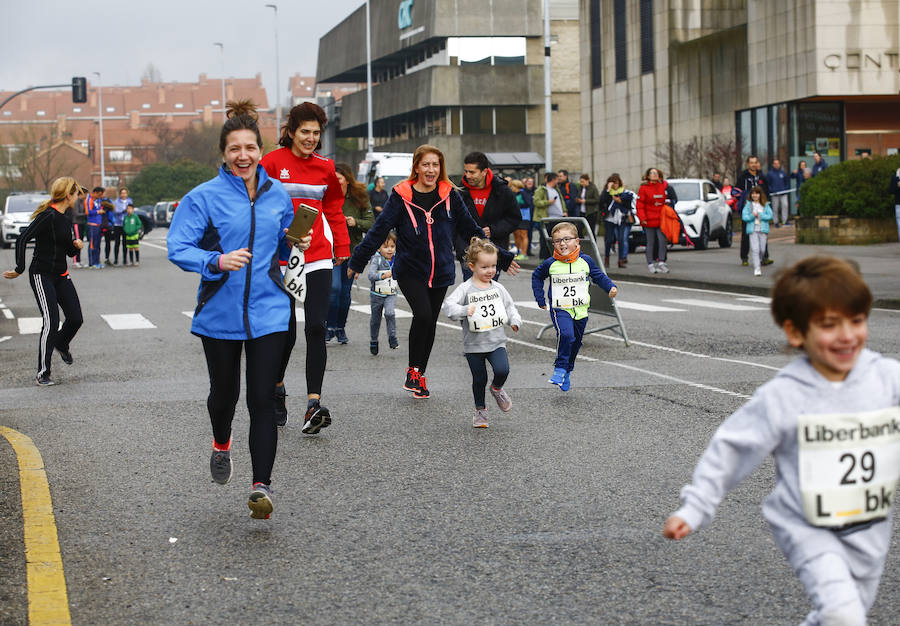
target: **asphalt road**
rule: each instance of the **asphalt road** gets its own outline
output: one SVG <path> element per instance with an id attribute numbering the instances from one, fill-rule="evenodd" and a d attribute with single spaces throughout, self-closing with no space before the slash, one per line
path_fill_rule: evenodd
<path id="1" fill-rule="evenodd" d="M 523 327 L 508 346 L 512 371 L 507 387 L 515 405 L 508 415 L 489 405 L 490 429 L 472 430 L 471 381 L 455 323 L 441 323 L 428 373 L 432 399 L 419 402 L 400 389 L 406 365 L 408 317 L 398 319 L 401 349 L 368 353 L 368 313 L 352 310 L 348 324 L 349 346 L 331 345 L 323 399 L 335 421 L 317 437 L 302 436 L 298 427 L 304 403 L 303 343 L 298 344 L 287 379 L 292 422 L 281 433 L 274 472 L 275 512 L 269 521 L 251 520 L 246 504 L 250 481 L 246 406 L 238 405 L 234 435 L 235 477 L 226 487 L 211 483 L 208 469 L 211 435 L 205 407 L 208 379 L 199 339 L 188 333 L 197 280 L 166 261 L 162 228 L 142 245 L 142 267 L 73 271 L 86 321 L 72 346 L 75 364 L 67 367 L 54 357 L 53 388 L 34 386 L 37 335 L 20 333 L 38 313 L 26 278 L 0 282 L 0 343 L 0 424 L 30 436 L 43 457 L 53 504 L 73 624 L 340 623 L 449 623 L 797 624 L 809 610 L 805 594 L 771 539 L 759 506 L 773 484 L 773 465 L 768 461 L 726 499 L 711 527 L 676 544 L 660 537 L 663 520 L 678 506 L 678 493 L 716 426 L 792 357 L 759 296 L 620 282 L 621 311 L 632 346 L 606 333 L 588 337 L 567 394 L 547 384 L 556 343 L 553 331 L 534 339 L 547 313 L 522 305 Z M 0 624 L 26 624 L 28 599 L 19 480 L 14 450 L 0 437 Z M 900 357 L 900 312 L 875 310 L 870 321 L 870 348 Z M 897 623 L 890 592 L 900 584 L 900 551 L 896 534 L 871 623 Z M 153 328 L 114 331 L 102 315 L 140 314 Z M 530 274 L 501 278 L 518 302 L 531 301 Z M 12 267 L 12 251 L 0 251 L 0 266 Z M 367 309 L 367 291 L 352 294 Z"/>

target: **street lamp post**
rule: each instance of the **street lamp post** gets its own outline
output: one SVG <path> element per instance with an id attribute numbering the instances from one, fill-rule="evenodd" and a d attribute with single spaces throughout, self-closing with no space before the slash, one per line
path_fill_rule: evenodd
<path id="1" fill-rule="evenodd" d="M 103 112 L 102 97 L 101 74 L 100 72 L 94 72 L 92 73 L 98 77 L 98 82 L 97 86 L 98 92 L 98 110 L 99 114 L 98 118 L 99 124 L 99 139 L 100 161 L 100 169 L 101 177 L 100 186 L 105 187 L 105 162 L 103 136 Z"/>
<path id="2" fill-rule="evenodd" d="M 226 114 L 226 105 L 225 100 L 226 96 L 225 81 L 225 74 L 224 51 L 224 43 L 216 42 L 212 45 L 219 47 L 221 52 L 221 102 L 223 118 L 223 122 L 227 119 Z"/>
<path id="3" fill-rule="evenodd" d="M 265 6 L 274 10 L 275 26 L 275 45 L 276 67 L 276 138 L 278 135 L 278 128 L 281 122 L 282 106 L 280 95 L 280 75 L 279 56 L 278 33 L 278 8 L 276 4 L 266 4 Z"/>
<path id="4" fill-rule="evenodd" d="M 371 32 L 370 1 L 366 0 L 366 43 L 367 65 L 367 106 L 368 120 L 367 124 L 368 138 L 367 144 L 368 146 L 368 152 L 374 152 L 373 113 L 372 84 L 371 61 Z"/>

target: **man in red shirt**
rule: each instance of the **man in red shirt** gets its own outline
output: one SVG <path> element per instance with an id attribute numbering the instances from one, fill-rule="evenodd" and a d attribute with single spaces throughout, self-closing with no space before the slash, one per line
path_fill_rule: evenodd
<path id="1" fill-rule="evenodd" d="M 349 258 L 349 236 L 342 208 L 344 197 L 335 173 L 333 161 L 315 153 L 321 147 L 320 138 L 328 119 L 324 112 L 317 104 L 306 102 L 292 108 L 281 133 L 279 148 L 262 157 L 261 164 L 271 177 L 281 182 L 291 197 L 295 211 L 301 202 L 320 210 L 312 229 L 311 246 L 305 251 L 306 291 L 305 303 L 306 372 L 308 402 L 302 433 L 315 434 L 331 423 L 330 412 L 319 402 L 327 357 L 325 337 L 333 268 Z M 276 387 L 276 421 L 281 427 L 287 423 L 286 394 L 283 382 L 291 351 L 296 340 L 296 318 L 291 315 L 288 340 L 282 364 L 281 380 Z"/>
<path id="2" fill-rule="evenodd" d="M 464 157 L 464 176 L 460 190 L 460 194 L 472 217 L 483 229 L 488 238 L 500 249 L 505 250 L 509 249 L 509 236 L 522 219 L 514 194 L 504 179 L 493 174 L 486 156 L 483 152 L 472 152 Z M 472 274 L 464 260 L 465 251 L 470 243 L 457 236 L 455 240 L 456 255 L 462 270 L 463 280 L 467 280 Z"/>

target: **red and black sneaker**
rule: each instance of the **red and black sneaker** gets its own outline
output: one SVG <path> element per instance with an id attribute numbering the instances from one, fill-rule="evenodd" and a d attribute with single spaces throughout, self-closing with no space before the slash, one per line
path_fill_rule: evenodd
<path id="1" fill-rule="evenodd" d="M 415 398 L 420 399 L 426 399 L 430 397 L 430 393 L 427 387 L 426 376 L 419 374 L 418 378 L 418 382 L 419 388 L 413 394 Z"/>
<path id="2" fill-rule="evenodd" d="M 410 366 L 407 371 L 406 381 L 403 386 L 403 389 L 414 393 L 419 391 L 419 385 L 420 375 L 417 368 Z"/>

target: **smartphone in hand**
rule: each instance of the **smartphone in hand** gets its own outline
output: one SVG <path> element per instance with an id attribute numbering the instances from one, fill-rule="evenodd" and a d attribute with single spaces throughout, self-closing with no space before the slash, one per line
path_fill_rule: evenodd
<path id="1" fill-rule="evenodd" d="M 286 234 L 286 238 L 293 243 L 297 243 L 308 234 L 319 212 L 318 210 L 308 205 L 301 203 L 296 209 L 293 220 L 290 225 Z"/>

